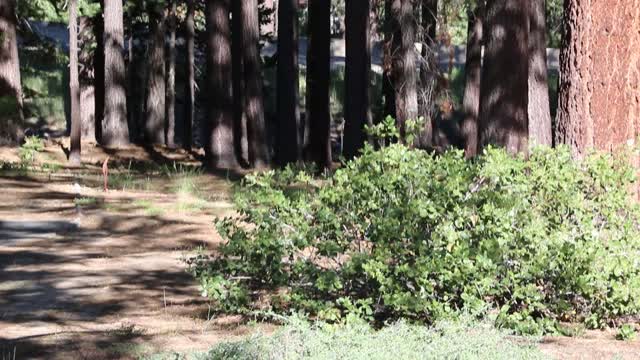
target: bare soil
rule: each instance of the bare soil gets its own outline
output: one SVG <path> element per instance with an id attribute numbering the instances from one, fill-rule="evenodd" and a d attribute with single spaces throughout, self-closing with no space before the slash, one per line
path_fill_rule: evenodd
<path id="1" fill-rule="evenodd" d="M 183 194 L 176 190 L 177 176 L 159 174 L 152 163 L 197 165 L 196 154 L 160 149 L 133 148 L 115 152 L 85 145 L 82 169 L 58 169 L 53 172 L 0 172 L 0 352 L 2 359 L 29 359 L 128 359 L 159 352 L 204 350 L 221 341 L 239 337 L 257 331 L 272 331 L 271 325 L 250 325 L 244 318 L 211 314 L 206 299 L 200 298 L 197 285 L 186 271 L 183 258 L 199 247 L 215 249 L 221 242 L 213 226 L 214 217 L 232 213 L 229 174 L 199 173 L 191 178 L 197 183 L 198 194 Z M 590 331 L 579 337 L 546 337 L 539 344 L 544 352 L 557 359 L 640 359 L 640 341 L 624 342 L 616 341 L 614 332 Z M 100 167 L 107 155 L 111 157 L 112 181 L 122 174 L 136 174 L 125 182 L 116 182 L 107 193 L 103 191 Z M 65 164 L 61 144 L 50 144 L 38 157 L 39 164 Z M 0 149 L 0 161 L 18 161 L 16 149 Z"/>

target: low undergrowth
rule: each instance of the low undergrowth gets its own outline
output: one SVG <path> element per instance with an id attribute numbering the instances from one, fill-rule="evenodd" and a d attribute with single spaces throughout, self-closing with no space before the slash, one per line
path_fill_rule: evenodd
<path id="1" fill-rule="evenodd" d="M 202 253 L 188 260 L 192 274 L 199 280 L 203 293 L 222 311 L 242 312 L 267 309 L 284 313 L 295 308 L 325 321 L 339 321 L 350 315 L 376 322 L 399 318 L 432 323 L 468 312 L 483 315 L 488 311 L 496 314 L 496 324 L 532 334 L 558 332 L 560 322 L 577 322 L 592 328 L 617 325 L 640 313 L 640 233 L 638 227 L 638 209 L 628 193 L 635 176 L 623 156 L 597 154 L 575 162 L 566 149 L 537 149 L 526 159 L 511 156 L 499 149 L 489 149 L 475 161 L 466 161 L 460 151 L 450 151 L 438 157 L 397 144 L 376 151 L 369 149 L 329 177 L 319 178 L 291 169 L 248 176 L 237 191 L 235 200 L 239 215 L 217 220 L 218 232 L 227 242 L 214 257 Z"/>

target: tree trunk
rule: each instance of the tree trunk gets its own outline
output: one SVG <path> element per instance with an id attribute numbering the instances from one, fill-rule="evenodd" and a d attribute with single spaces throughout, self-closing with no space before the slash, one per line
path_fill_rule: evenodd
<path id="1" fill-rule="evenodd" d="M 556 122 L 556 143 L 569 145 L 575 157 L 585 156 L 591 148 L 607 151 L 614 151 L 627 145 L 635 146 L 639 134 L 640 124 L 640 33 L 635 30 L 640 28 L 640 0 L 628 0 L 613 2 L 590 2 L 582 0 L 566 0 L 565 5 L 565 35 L 561 52 L 560 67 L 560 84 L 559 105 Z"/>
<path id="2" fill-rule="evenodd" d="M 233 111 L 234 140 L 236 156 L 243 166 L 248 166 L 249 160 L 247 138 L 247 128 L 244 97 L 245 93 L 244 74 L 244 61 L 243 57 L 245 44 L 243 42 L 243 23 L 242 19 L 243 15 L 242 11 L 243 6 L 242 1 L 231 1 L 232 20 L 231 27 L 232 40 L 231 44 L 232 54 L 232 71 Z"/>
<path id="3" fill-rule="evenodd" d="M 79 17 L 79 60 L 80 104 L 80 113 L 82 126 L 81 129 L 81 139 L 85 142 L 96 143 L 95 118 L 95 69 L 93 65 L 94 59 L 93 53 L 96 49 L 93 48 L 94 39 L 92 37 L 94 30 L 93 21 L 86 17 Z"/>
<path id="4" fill-rule="evenodd" d="M 494 0 L 487 3 L 486 12 L 486 42 L 483 65 L 481 91 L 481 105 L 479 128 L 481 146 L 493 145 L 505 147 L 511 154 L 522 153 L 527 153 L 528 149 L 528 31 L 528 0 Z"/>
<path id="5" fill-rule="evenodd" d="M 193 134 L 193 126 L 195 115 L 195 70 L 194 66 L 195 52 L 195 24 L 194 19 L 195 7 L 194 0 L 187 0 L 187 10 L 185 22 L 186 34 L 187 61 L 186 78 L 186 87 L 185 92 L 186 96 L 185 116 L 183 124 L 184 128 L 183 133 L 183 140 L 182 144 L 184 149 L 188 151 L 192 150 Z"/>
<path id="6" fill-rule="evenodd" d="M 393 28 L 393 16 L 391 8 L 392 0 L 384 0 L 384 22 L 383 26 L 384 30 L 383 63 L 383 78 L 382 90 L 384 98 L 384 117 L 389 116 L 396 118 L 396 107 L 395 92 L 393 84 L 393 58 L 392 54 Z"/>
<path id="7" fill-rule="evenodd" d="M 244 67 L 245 102 L 244 106 L 246 117 L 249 162 L 253 167 L 258 169 L 267 167 L 270 163 L 270 156 L 267 135 L 264 113 L 262 70 L 259 49 L 260 23 L 259 25 L 258 0 L 244 0 L 242 3 L 242 44 Z"/>
<path id="8" fill-rule="evenodd" d="M 77 0 L 69 0 L 69 42 L 70 76 L 71 122 L 69 163 L 73 166 L 79 166 L 81 163 L 81 130 L 82 126 L 81 122 L 79 77 L 78 66 L 78 36 L 77 7 Z"/>
<path id="9" fill-rule="evenodd" d="M 300 112 L 298 103 L 299 93 L 298 48 L 298 0 L 280 0 L 278 4 L 277 26 L 278 30 L 277 86 L 277 126 L 278 130 L 276 134 L 276 159 L 279 165 L 284 166 L 291 163 L 296 163 L 302 159 L 302 139 L 300 135 Z"/>
<path id="10" fill-rule="evenodd" d="M 552 127 L 548 88 L 546 44 L 545 0 L 529 0 L 529 70 L 528 81 L 529 85 L 528 96 L 528 122 L 529 140 L 532 145 L 537 145 L 552 146 Z"/>
<path id="11" fill-rule="evenodd" d="M 22 139 L 24 122 L 21 80 L 17 46 L 16 27 L 15 0 L 0 0 L 0 110 L 0 142 L 19 143 Z"/>
<path id="12" fill-rule="evenodd" d="M 483 0 L 480 0 L 475 10 L 468 13 L 468 31 L 467 48 L 465 70 L 465 85 L 463 103 L 464 118 L 462 124 L 462 132 L 465 143 L 465 154 L 467 158 L 476 157 L 478 150 L 478 119 L 480 108 L 480 94 L 482 63 L 482 41 L 483 37 L 484 7 Z"/>
<path id="13" fill-rule="evenodd" d="M 176 51 L 176 7 L 177 9 L 176 0 L 170 0 L 168 12 L 169 36 L 169 44 L 167 57 L 166 92 L 166 116 L 165 143 L 170 148 L 175 148 L 175 102 L 176 94 L 175 89 L 176 77 L 175 73 Z"/>
<path id="14" fill-rule="evenodd" d="M 396 118 L 401 135 L 403 139 L 406 134 L 405 124 L 407 120 L 417 120 L 418 116 L 417 82 L 416 69 L 416 59 L 415 38 L 416 31 L 415 20 L 413 16 L 413 5 L 411 0 L 392 0 L 391 8 L 393 35 L 391 52 L 392 56 L 392 71 L 393 85 L 395 93 L 396 113 Z"/>
<path id="15" fill-rule="evenodd" d="M 208 105 L 208 117 L 205 127 L 205 152 L 207 160 L 209 166 L 220 169 L 227 169 L 236 168 L 238 164 L 234 149 L 233 124 L 233 105 L 232 92 L 229 85 L 232 81 L 231 73 L 232 69 L 231 59 L 230 26 L 229 16 L 230 12 L 230 5 L 229 0 L 207 0 L 206 16 L 207 32 L 207 81 L 209 98 Z"/>
<path id="16" fill-rule="evenodd" d="M 145 142 L 148 144 L 165 144 L 165 110 L 166 91 L 165 84 L 165 57 L 164 53 L 165 37 L 165 25 L 164 6 L 159 1 L 150 1 L 148 4 L 148 12 L 150 24 L 150 38 L 148 44 L 148 66 L 146 108 L 145 133 Z"/>
<path id="17" fill-rule="evenodd" d="M 94 51 L 94 93 L 95 119 L 94 128 L 96 141 L 101 144 L 102 142 L 102 126 L 104 117 L 105 103 L 105 58 L 104 35 L 104 19 L 102 15 L 104 12 L 104 4 L 102 0 L 101 4 L 103 11 L 94 17 L 94 34 L 96 42 L 96 47 Z"/>
<path id="18" fill-rule="evenodd" d="M 419 138 L 419 143 L 420 147 L 425 148 L 430 147 L 433 142 L 433 121 L 436 111 L 436 106 L 435 101 L 437 97 L 436 91 L 437 79 L 436 75 L 438 71 L 436 57 L 437 50 L 433 47 L 436 43 L 436 39 L 438 4 L 438 0 L 422 0 L 421 16 L 422 20 L 422 44 L 420 64 L 420 87 L 418 97 L 420 112 L 420 116 L 424 117 L 425 122 L 424 129 Z"/>
<path id="19" fill-rule="evenodd" d="M 308 159 L 316 163 L 319 168 L 330 168 L 332 163 L 330 138 L 331 124 L 329 95 L 330 75 L 330 14 L 331 4 L 329 0 L 309 0 L 309 55 L 307 61 L 307 88 L 309 93 L 308 100 L 309 143 L 307 153 Z"/>
<path id="20" fill-rule="evenodd" d="M 371 4 L 370 0 L 346 0 L 346 13 L 345 18 L 346 32 L 345 36 L 346 46 L 345 85 L 344 111 L 345 115 L 344 146 L 343 155 L 348 159 L 355 157 L 363 146 L 366 140 L 364 125 L 372 125 L 372 118 L 370 107 L 369 89 L 371 81 L 371 52 L 370 29 L 370 16 Z"/>
<path id="21" fill-rule="evenodd" d="M 104 34 L 105 56 L 105 100 L 104 117 L 102 125 L 102 145 L 109 147 L 119 147 L 129 143 L 129 137 L 127 123 L 126 84 L 126 72 L 123 55 L 124 49 L 124 33 L 122 0 L 104 0 Z"/>

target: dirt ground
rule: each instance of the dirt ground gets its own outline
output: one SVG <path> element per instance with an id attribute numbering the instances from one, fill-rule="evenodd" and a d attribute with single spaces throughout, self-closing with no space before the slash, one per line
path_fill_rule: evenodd
<path id="1" fill-rule="evenodd" d="M 189 178 L 196 183 L 197 195 L 175 191 L 178 175 L 159 176 L 153 170 L 137 171 L 133 178 L 118 182 L 117 168 L 130 170 L 150 162 L 192 164 L 197 163 L 191 154 L 134 148 L 115 153 L 85 146 L 85 166 L 82 170 L 61 168 L 52 172 L 24 173 L 9 171 L 0 171 L 0 353 L 3 359 L 32 359 L 127 359 L 160 352 L 203 350 L 220 341 L 259 331 L 272 331 L 270 325 L 253 325 L 238 317 L 212 317 L 205 299 L 198 297 L 198 288 L 186 271 L 182 258 L 199 247 L 215 248 L 220 242 L 212 223 L 214 217 L 231 213 L 229 173 L 215 175 L 200 172 Z M 622 342 L 614 340 L 615 333 L 595 331 L 576 338 L 548 337 L 539 344 L 544 352 L 558 359 L 640 359 L 640 341 Z M 39 163 L 64 164 L 64 152 L 54 143 L 39 155 Z M 109 154 L 114 171 L 110 192 L 102 191 L 101 163 Z M 0 149 L 0 160 L 17 161 L 16 150 Z"/>

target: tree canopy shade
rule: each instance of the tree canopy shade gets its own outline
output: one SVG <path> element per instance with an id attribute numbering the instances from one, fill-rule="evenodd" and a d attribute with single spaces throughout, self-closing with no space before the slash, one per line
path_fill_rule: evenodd
<path id="1" fill-rule="evenodd" d="M 0 0 L 0 142 L 16 142 L 20 141 L 22 137 L 23 117 L 23 106 L 21 80 L 18 55 L 16 31 L 15 0 Z"/>

